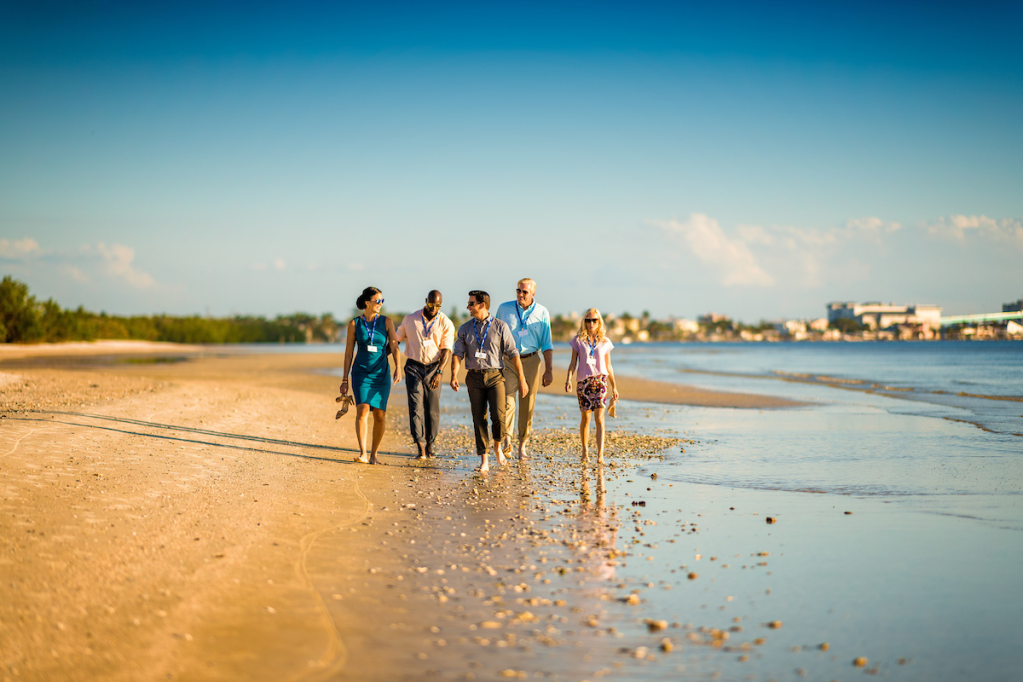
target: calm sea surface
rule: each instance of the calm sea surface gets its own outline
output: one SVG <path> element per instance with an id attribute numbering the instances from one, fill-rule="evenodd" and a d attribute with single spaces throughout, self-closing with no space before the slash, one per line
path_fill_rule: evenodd
<path id="1" fill-rule="evenodd" d="M 765 638 L 752 652 L 684 648 L 675 667 L 624 668 L 613 679 L 840 680 L 863 676 L 850 662 L 860 655 L 870 660 L 865 669 L 887 680 L 1016 680 L 1023 668 L 1023 404 L 1023 342 L 902 343 L 642 344 L 617 347 L 611 356 L 617 373 L 719 390 L 779 396 L 806 402 L 804 407 L 764 410 L 689 407 L 625 401 L 611 427 L 683 437 L 693 442 L 631 469 L 570 466 L 577 469 L 580 509 L 592 504 L 587 494 L 596 475 L 606 479 L 606 507 L 598 512 L 623 524 L 612 545 L 629 553 L 604 581 L 641 589 L 645 601 L 642 616 L 718 628 L 741 627 L 734 641 Z M 575 398 L 540 395 L 536 420 L 537 427 L 575 427 L 579 416 Z M 444 391 L 444 425 L 471 424 L 466 396 Z M 642 620 L 623 618 L 620 629 L 628 642 L 645 642 Z M 465 476 L 476 460 L 467 452 L 455 465 L 454 474 Z M 634 524 L 644 535 L 625 538 Z"/>
<path id="2" fill-rule="evenodd" d="M 637 583 L 675 586 L 650 597 L 663 617 L 724 627 L 737 617 L 745 628 L 761 632 L 765 622 L 784 621 L 784 629 L 765 632 L 770 643 L 743 664 L 733 655 L 694 657 L 685 671 L 695 677 L 721 675 L 723 679 L 849 679 L 863 674 L 849 663 L 855 656 L 867 656 L 870 670 L 887 679 L 1020 680 L 1023 617 L 1023 436 L 1023 343 L 942 343 L 784 344 L 654 344 L 617 347 L 612 356 L 618 373 L 721 390 L 782 396 L 808 402 L 806 407 L 772 411 L 623 404 L 621 425 L 634 430 L 675 432 L 696 442 L 609 485 L 620 508 L 629 511 L 630 500 L 644 499 L 658 525 L 646 528 L 645 542 L 617 573 Z M 710 580 L 696 590 L 671 572 L 684 565 Z M 545 407 L 568 421 L 575 419 L 575 406 L 544 398 Z M 678 534 L 694 522 L 700 534 Z M 770 554 L 759 569 L 758 552 Z M 767 514 L 779 519 L 777 524 L 764 524 Z M 815 645 L 829 641 L 828 653 Z"/>

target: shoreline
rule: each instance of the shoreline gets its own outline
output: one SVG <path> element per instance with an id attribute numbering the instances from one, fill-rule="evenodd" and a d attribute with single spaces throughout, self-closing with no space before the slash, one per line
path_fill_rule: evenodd
<path id="1" fill-rule="evenodd" d="M 638 411 L 610 426 L 607 464 L 580 463 L 572 404 L 556 407 L 538 426 L 531 458 L 493 469 L 488 476 L 473 475 L 472 433 L 461 418 L 444 417 L 437 459 L 414 461 L 401 390 L 392 395 L 381 467 L 356 466 L 352 416 L 335 421 L 337 377 L 312 371 L 324 365 L 319 354 L 225 354 L 184 363 L 0 363 L 0 584 L 13 585 L 0 605 L 0 679 L 574 680 L 781 677 L 796 666 L 812 679 L 844 679 L 864 671 L 900 680 L 943 676 L 948 670 L 983 670 L 989 679 L 1004 679 L 1016 668 L 1005 652 L 1018 617 L 1011 602 L 999 597 L 1021 590 L 1014 539 L 1018 514 L 949 516 L 945 495 L 914 503 L 916 496 L 886 495 L 869 487 L 830 487 L 813 484 L 814 467 L 834 468 L 848 461 L 821 441 L 825 430 L 888 420 L 883 439 L 902 432 L 906 444 L 953 448 L 968 430 L 942 421 L 897 426 L 913 416 L 881 416 L 858 407 L 807 410 L 686 410 L 666 407 L 655 422 Z M 804 471 L 805 488 L 777 490 L 779 464 Z M 894 481 L 921 468 L 904 458 L 884 459 Z M 944 613 L 964 613 L 967 632 L 938 625 Z M 674 416 L 664 430 L 655 425 L 670 408 Z M 443 406 L 465 411 L 447 392 Z M 995 561 L 974 559 L 999 546 Z M 958 491 L 958 478 L 937 479 Z M 783 448 L 806 460 L 780 457 Z"/>
<path id="2" fill-rule="evenodd" d="M 216 352 L 216 347 L 140 342 L 103 341 L 89 344 L 70 344 L 67 355 L 72 358 L 142 354 L 186 353 L 195 355 L 184 359 L 213 358 L 228 361 L 233 358 L 264 358 L 263 365 L 271 364 L 289 371 L 304 369 L 310 372 L 325 371 L 340 367 L 343 360 L 343 353 L 261 353 L 256 350 L 241 352 Z M 774 409 L 804 406 L 808 403 L 762 394 L 751 394 L 703 389 L 683 384 L 657 381 L 624 375 L 616 375 L 622 399 L 666 404 L 747 409 Z M 16 373 L 23 364 L 9 361 L 22 361 L 34 365 L 45 364 L 47 359 L 55 360 L 62 357 L 62 345 L 56 344 L 44 347 L 22 346 L 9 351 L 9 355 L 0 352 L 0 375 L 5 373 L 5 363 Z M 559 378 L 565 376 L 568 351 L 555 351 L 554 383 L 548 387 L 541 387 L 539 393 L 574 398 L 575 394 L 565 392 Z"/>

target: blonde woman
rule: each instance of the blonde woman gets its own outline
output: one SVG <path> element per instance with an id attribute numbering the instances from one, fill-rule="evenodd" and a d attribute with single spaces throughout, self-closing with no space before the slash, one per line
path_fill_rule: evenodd
<path id="1" fill-rule="evenodd" d="M 580 433 L 582 449 L 581 460 L 588 461 L 588 438 L 591 413 L 596 417 L 597 463 L 604 463 L 605 401 L 609 387 L 615 400 L 619 398 L 609 354 L 614 346 L 606 336 L 606 330 L 602 317 L 596 308 L 589 308 L 583 317 L 577 335 L 571 342 L 572 356 L 565 385 L 566 392 L 572 392 L 572 374 L 576 373 L 576 391 L 581 412 Z"/>

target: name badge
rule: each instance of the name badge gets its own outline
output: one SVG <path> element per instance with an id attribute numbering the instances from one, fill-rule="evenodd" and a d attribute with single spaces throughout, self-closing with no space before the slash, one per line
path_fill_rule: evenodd
<path id="1" fill-rule="evenodd" d="M 519 330 L 517 333 L 519 337 L 525 337 L 529 335 L 529 331 L 527 330 Z"/>
<path id="2" fill-rule="evenodd" d="M 369 352 L 374 353 L 378 352 L 378 347 L 374 345 L 367 345 L 365 349 Z"/>
<path id="3" fill-rule="evenodd" d="M 589 366 L 594 367 L 596 366 L 597 362 L 596 358 L 591 357 L 587 357 L 586 361 Z"/>
<path id="4" fill-rule="evenodd" d="M 487 359 L 487 355 L 486 353 L 481 351 L 477 351 L 474 356 L 478 359 L 485 360 Z"/>

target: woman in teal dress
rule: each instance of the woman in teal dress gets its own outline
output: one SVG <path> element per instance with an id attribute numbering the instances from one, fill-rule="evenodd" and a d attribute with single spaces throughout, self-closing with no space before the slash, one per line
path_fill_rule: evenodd
<path id="1" fill-rule="evenodd" d="M 397 342 L 393 322 L 381 313 L 384 301 L 383 293 L 375 287 L 367 287 L 357 301 L 357 307 L 366 312 L 348 324 L 343 380 L 340 389 L 342 396 L 348 393 L 350 374 L 356 407 L 356 434 L 361 455 L 354 461 L 372 464 L 378 464 L 377 453 L 385 431 L 385 414 L 391 386 L 400 380 Z M 368 416 L 373 413 L 373 429 L 371 451 L 367 459 L 366 442 Z M 393 381 L 390 374 L 387 357 L 390 353 L 394 360 Z"/>

